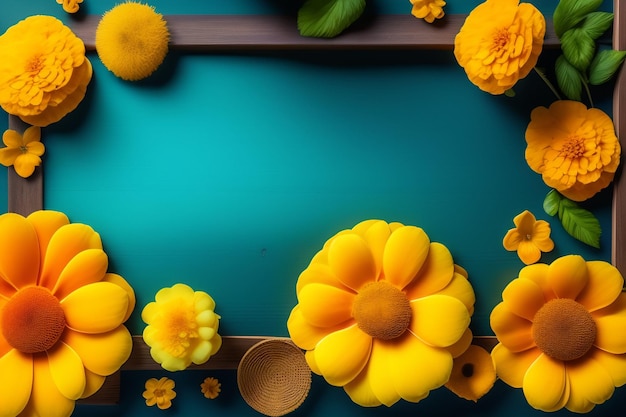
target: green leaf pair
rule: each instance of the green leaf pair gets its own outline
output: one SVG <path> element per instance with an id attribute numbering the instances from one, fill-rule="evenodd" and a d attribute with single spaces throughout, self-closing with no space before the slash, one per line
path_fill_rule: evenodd
<path id="1" fill-rule="evenodd" d="M 597 218 L 589 211 L 579 206 L 578 204 L 562 195 L 554 189 L 549 192 L 544 200 L 543 205 L 544 210 L 548 215 L 553 216 L 557 215 L 562 225 L 566 232 L 576 239 L 595 248 L 600 248 L 601 227 Z"/>
<path id="2" fill-rule="evenodd" d="M 299 32 L 303 36 L 326 38 L 331 38 L 340 34 L 361 16 L 366 6 L 365 0 L 307 0 L 299 10 L 297 19 Z"/>

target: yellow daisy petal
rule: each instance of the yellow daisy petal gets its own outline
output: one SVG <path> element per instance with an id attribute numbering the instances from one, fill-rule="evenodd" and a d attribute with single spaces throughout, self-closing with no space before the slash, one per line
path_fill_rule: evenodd
<path id="1" fill-rule="evenodd" d="M 321 327 L 332 327 L 350 320 L 352 316 L 352 306 L 355 294 L 347 292 L 331 286 L 313 283 L 302 288 L 298 295 L 299 304 L 301 313 L 311 325 Z M 321 304 L 319 300 L 325 300 Z"/>
<path id="2" fill-rule="evenodd" d="M 30 223 L 23 217 L 17 214 L 11 213 L 7 213 L 0 216 L 0 229 L 3 231 L 0 234 L 0 277 L 17 289 L 30 285 L 36 284 L 39 265 L 39 250 L 36 232 Z"/>
<path id="3" fill-rule="evenodd" d="M 117 371 L 125 362 L 129 358 L 132 348 L 132 338 L 128 330 L 123 326 L 119 326 L 110 332 L 90 335 L 67 329 L 61 341 L 70 346 L 80 357 L 86 369 L 98 375 L 107 376 Z"/>
<path id="4" fill-rule="evenodd" d="M 501 343 L 514 352 L 518 352 L 529 349 L 535 346 L 532 334 L 532 323 L 529 321 L 510 312 L 504 302 L 495 306 L 490 315 L 490 323 L 491 327 L 496 334 Z"/>
<path id="5" fill-rule="evenodd" d="M 517 353 L 508 350 L 501 342 L 493 348 L 491 353 L 498 377 L 502 379 L 506 383 L 512 387 L 517 388 L 522 388 L 524 377 L 528 369 L 541 353 L 537 348 L 527 350 Z"/>
<path id="6" fill-rule="evenodd" d="M 26 410 L 24 411 L 24 415 L 33 416 L 60 417 L 66 417 L 72 414 L 75 406 L 75 401 L 67 398 L 58 391 L 55 387 L 55 383 L 52 376 L 47 358 L 44 356 L 39 359 L 34 359 L 34 373 L 37 377 L 33 379 L 31 398 Z"/>
<path id="7" fill-rule="evenodd" d="M 453 278 L 446 287 L 436 293 L 439 295 L 445 295 L 453 297 L 461 301 L 466 307 L 471 317 L 474 311 L 475 295 L 472 285 L 466 277 L 459 273 L 455 272 Z"/>
<path id="8" fill-rule="evenodd" d="M 46 352 L 47 353 L 50 371 L 54 384 L 61 394 L 67 398 L 73 400 L 79 399 L 83 394 L 86 384 L 84 369 L 81 359 L 77 353 L 70 347 L 63 343 L 58 343 L 54 348 Z"/>
<path id="9" fill-rule="evenodd" d="M 118 286 L 107 282 L 97 282 L 80 288 L 70 294 L 61 301 L 61 306 L 64 310 L 67 326 L 72 329 L 86 333 L 103 333 L 114 329 L 121 325 L 126 313 L 128 304 L 128 297 L 126 292 Z"/>
<path id="10" fill-rule="evenodd" d="M 91 396 L 97 392 L 103 385 L 106 380 L 106 377 L 92 372 L 85 368 L 85 378 L 86 380 L 85 389 L 81 398 L 86 398 Z"/>
<path id="11" fill-rule="evenodd" d="M 408 299 L 412 300 L 434 294 L 445 288 L 453 278 L 454 274 L 454 264 L 452 256 L 447 247 L 436 242 L 430 244 L 427 256 L 417 278 L 404 289 L 407 294 Z"/>
<path id="12" fill-rule="evenodd" d="M 343 328 L 346 326 L 329 327 L 331 328 L 311 326 L 301 313 L 300 305 L 296 305 L 292 310 L 287 322 L 287 326 L 290 336 L 294 343 L 303 349 L 308 350 L 314 349 L 318 342 L 327 335 Z"/>
<path id="13" fill-rule="evenodd" d="M 460 339 L 454 344 L 445 348 L 451 354 L 453 358 L 457 358 L 465 352 L 472 343 L 474 337 L 472 332 L 470 328 L 468 327 Z"/>
<path id="14" fill-rule="evenodd" d="M 576 301 L 586 307 L 588 311 L 592 312 L 596 310 L 607 306 L 613 302 L 622 292 L 624 281 L 620 272 L 616 267 L 607 262 L 597 261 L 587 261 L 587 267 L 589 278 L 589 282 L 582 292 L 577 296 Z"/>
<path id="15" fill-rule="evenodd" d="M 594 404 L 599 404 L 603 403 L 611 397 L 615 389 L 612 378 L 608 371 L 603 367 L 601 363 L 591 359 L 583 361 L 571 361 L 566 363 L 565 366 L 570 385 L 570 397 L 566 406 L 572 411 L 577 411 L 571 408 L 573 404 L 585 404 L 587 401 Z M 576 400 L 579 396 L 582 400 Z M 582 408 L 587 409 L 584 405 Z"/>
<path id="16" fill-rule="evenodd" d="M 383 259 L 384 249 L 391 234 L 391 230 L 388 224 L 383 221 L 374 221 L 365 231 L 362 235 L 366 241 L 371 251 L 376 267 L 376 275 L 378 276 L 383 267 Z M 353 230 L 357 230 L 356 226 Z"/>
<path id="17" fill-rule="evenodd" d="M 374 393 L 369 382 L 368 373 L 368 367 L 366 367 L 363 372 L 343 388 L 353 402 L 363 407 L 372 407 L 381 406 L 381 402 Z"/>
<path id="18" fill-rule="evenodd" d="M 0 149 L 0 162 L 3 166 L 8 167 L 12 166 L 20 155 L 22 155 L 22 151 L 18 148 L 7 148 L 9 147 Z"/>
<path id="19" fill-rule="evenodd" d="M 565 298 L 576 299 L 588 283 L 589 277 L 585 260 L 580 255 L 567 255 L 557 259 L 550 264 L 547 277 L 549 284 L 559 298 Z"/>
<path id="20" fill-rule="evenodd" d="M 100 281 L 104 276 L 108 267 L 108 258 L 104 251 L 100 249 L 88 249 L 79 253 L 70 260 L 66 266 L 61 272 L 54 288 L 52 292 L 57 298 L 62 299 L 70 293 L 80 287 L 89 284 Z"/>
<path id="21" fill-rule="evenodd" d="M 405 226 L 394 231 L 389 238 L 386 244 L 383 256 L 383 268 L 385 275 L 385 279 L 396 287 L 402 289 L 408 285 L 416 276 L 421 269 L 428 254 L 430 247 L 430 240 L 424 231 L 420 228 L 412 226 Z"/>
<path id="22" fill-rule="evenodd" d="M 0 392 L 2 392 L 2 407 L 0 407 L 0 417 L 11 417 L 19 415 L 29 401 L 33 379 L 33 362 L 32 355 L 27 354 L 23 354 L 14 349 L 0 357 L 0 369 L 3 369 L 0 373 Z"/>
<path id="23" fill-rule="evenodd" d="M 329 384 L 337 386 L 342 386 L 348 383 L 356 377 L 362 370 L 369 358 L 372 347 L 372 337 L 360 330 L 355 324 L 345 329 L 331 333 L 317 344 L 315 351 L 315 362 L 321 373 Z M 344 355 L 336 355 L 337 351 L 344 352 Z"/>
<path id="24" fill-rule="evenodd" d="M 598 349 L 592 349 L 589 353 L 589 357 L 599 363 L 611 376 L 615 387 L 620 387 L 626 384 L 626 355 L 621 354 L 617 355 L 608 353 Z"/>
<path id="25" fill-rule="evenodd" d="M 411 306 L 413 313 L 410 326 L 410 330 L 421 339 L 433 346 L 442 347 L 446 347 L 455 343 L 461 338 L 468 326 L 470 321 L 470 317 L 465 305 L 455 298 L 443 295 L 434 295 L 412 301 Z"/>
<path id="26" fill-rule="evenodd" d="M 393 348 L 394 343 L 386 343 L 383 341 L 374 340 L 371 355 L 367 367 L 367 380 L 373 394 L 379 402 L 389 407 L 396 403 L 401 398 L 390 378 L 390 363 L 392 355 L 396 353 Z"/>
<path id="27" fill-rule="evenodd" d="M 123 322 L 125 322 L 128 320 L 134 309 L 136 304 L 136 300 L 135 293 L 132 287 L 123 277 L 117 274 L 111 273 L 106 273 L 101 282 L 109 282 L 114 284 L 125 290 L 128 296 L 129 303 Z"/>
<path id="28" fill-rule="evenodd" d="M 523 391 L 526 398 L 530 405 L 539 410 L 553 410 L 556 405 L 561 403 L 566 392 L 566 376 L 565 365 L 560 361 L 555 360 L 542 353 L 529 367 L 524 377 L 523 386 Z"/>
<path id="29" fill-rule="evenodd" d="M 30 177 L 34 172 L 35 168 L 41 164 L 41 160 L 40 157 L 29 153 L 23 153 L 15 159 L 13 166 L 15 170 L 18 175 L 24 178 Z"/>
<path id="30" fill-rule="evenodd" d="M 296 293 L 299 293 L 302 288 L 306 285 L 312 283 L 327 284 L 342 289 L 347 290 L 351 290 L 341 282 L 332 272 L 329 266 L 323 263 L 312 262 L 299 276 L 296 286 Z"/>
<path id="31" fill-rule="evenodd" d="M 328 257 L 329 266 L 333 274 L 343 283 L 348 287 L 357 290 L 363 285 L 368 282 L 374 281 L 376 277 L 376 267 L 374 259 L 370 250 L 365 240 L 356 234 L 345 234 L 334 239 L 329 248 Z"/>
<path id="32" fill-rule="evenodd" d="M 527 265 L 535 263 L 540 260 L 542 252 L 532 241 L 522 240 L 519 244 L 517 248 L 517 252 L 520 259 L 523 263 Z"/>
<path id="33" fill-rule="evenodd" d="M 531 321 L 537 312 L 545 303 L 542 289 L 533 281 L 526 279 L 515 279 L 508 284 L 503 291 L 502 295 L 503 301 L 507 308 L 514 314 Z"/>
<path id="34" fill-rule="evenodd" d="M 591 313 L 596 326 L 596 336 L 594 345 L 607 352 L 617 354 L 622 354 L 626 353 L 626 333 L 624 329 L 626 325 L 626 293 L 621 293 L 617 300 L 609 306 Z"/>
<path id="35" fill-rule="evenodd" d="M 40 248 L 41 258 L 41 264 L 43 264 L 44 259 L 50 239 L 58 229 L 70 223 L 69 219 L 64 213 L 51 210 L 39 210 L 28 215 L 27 219 L 34 227 L 37 233 Z"/>

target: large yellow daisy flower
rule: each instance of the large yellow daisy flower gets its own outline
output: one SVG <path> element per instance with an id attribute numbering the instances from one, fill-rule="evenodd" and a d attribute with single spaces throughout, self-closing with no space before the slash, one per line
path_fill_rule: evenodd
<path id="1" fill-rule="evenodd" d="M 105 377 L 117 371 L 130 355 L 132 344 L 131 335 L 122 323 L 129 317 L 135 303 L 134 291 L 121 276 L 107 272 L 108 261 L 99 236 L 91 227 L 83 224 L 71 224 L 63 213 L 52 211 L 37 211 L 27 217 L 12 213 L 0 215 L 0 389 L 0 417 L 58 417 L 69 416 L 74 408 L 75 400 L 92 395 L 103 385 Z"/>
<path id="2" fill-rule="evenodd" d="M 287 325 L 292 341 L 306 351 L 307 361 L 314 372 L 323 376 L 329 384 L 343 387 L 354 402 L 363 406 L 391 405 L 402 398 L 415 403 L 426 397 L 430 391 L 443 385 L 448 381 L 453 365 L 452 347 L 461 342 L 467 348 L 468 327 L 475 299 L 472 287 L 460 269 L 456 270 L 450 252 L 442 244 L 432 243 L 421 228 L 376 220 L 370 220 L 357 224 L 353 229 L 340 232 L 326 242 L 322 250 L 315 255 L 310 264 L 300 275 L 296 287 L 298 303 L 291 312 Z"/>
<path id="3" fill-rule="evenodd" d="M 503 291 L 503 301 L 494 308 L 491 315 L 491 326 L 499 342 L 492 352 L 498 376 L 506 383 L 515 388 L 523 388 L 524 395 L 531 406 L 544 411 L 555 411 L 564 407 L 573 412 L 582 413 L 590 411 L 596 404 L 601 404 L 612 396 L 614 388 L 626 384 L 626 294 L 622 292 L 624 281 L 618 270 L 609 263 L 601 261 L 586 261 L 579 255 L 569 255 L 557 259 L 551 264 L 533 264 L 522 269 L 519 274 Z"/>

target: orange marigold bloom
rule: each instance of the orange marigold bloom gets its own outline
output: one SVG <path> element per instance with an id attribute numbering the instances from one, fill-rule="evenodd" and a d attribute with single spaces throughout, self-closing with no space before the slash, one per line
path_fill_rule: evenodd
<path id="1" fill-rule="evenodd" d="M 621 149 L 619 141 L 616 135 L 612 119 L 600 109 L 593 108 L 589 109 L 579 101 L 560 100 L 553 103 L 549 108 L 537 107 L 531 112 L 531 119 L 525 134 L 527 145 L 525 154 L 526 160 L 531 169 L 541 175 L 546 185 L 555 189 L 568 198 L 575 201 L 584 201 L 609 185 L 613 179 L 620 162 Z"/>
<path id="2" fill-rule="evenodd" d="M 0 38 L 0 106 L 8 113 L 19 117 L 28 124 L 44 127 L 59 120 L 77 107 L 82 100 L 92 76 L 92 67 L 85 55 L 84 43 L 66 26 L 59 20 L 51 16 L 37 15 L 26 18 L 8 29 Z"/>
<path id="3" fill-rule="evenodd" d="M 221 384 L 218 379 L 212 377 L 208 377 L 203 380 L 200 386 L 201 386 L 201 391 L 206 398 L 210 399 L 214 399 L 218 397 L 221 390 Z"/>
<path id="4" fill-rule="evenodd" d="M 435 19 L 439 19 L 443 17 L 445 13 L 443 9 L 446 4 L 445 0 L 410 0 L 413 6 L 411 11 L 412 15 L 419 19 L 423 19 L 429 23 L 433 23 Z"/>
<path id="5" fill-rule="evenodd" d="M 544 17 L 536 7 L 528 3 L 519 3 L 519 0 L 488 0 L 475 8 L 468 16 L 455 39 L 454 53 L 458 62 L 464 69 L 470 81 L 481 89 L 492 94 L 501 94 L 513 87 L 518 80 L 526 77 L 535 65 L 542 50 L 546 25 Z"/>
<path id="6" fill-rule="evenodd" d="M 174 390 L 175 382 L 167 377 L 163 377 L 158 380 L 155 378 L 148 379 L 145 384 L 145 390 L 142 395 L 145 400 L 147 406 L 152 406 L 156 405 L 160 409 L 167 409 L 171 407 L 172 401 L 176 396 L 176 392 Z"/>
<path id="7" fill-rule="evenodd" d="M 554 243 L 550 237 L 551 229 L 549 223 L 543 220 L 536 220 L 535 216 L 529 211 L 525 210 L 514 218 L 514 223 L 516 227 L 509 230 L 503 240 L 503 245 L 506 250 L 511 251 L 517 251 L 519 258 L 527 265 L 537 262 L 541 257 L 542 252 L 550 252 L 554 247 Z"/>

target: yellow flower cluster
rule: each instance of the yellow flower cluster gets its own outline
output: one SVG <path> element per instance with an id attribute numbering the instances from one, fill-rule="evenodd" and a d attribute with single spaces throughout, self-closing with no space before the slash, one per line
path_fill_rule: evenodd
<path id="1" fill-rule="evenodd" d="M 43 127 L 58 121 L 77 107 L 84 97 L 92 75 L 92 66 L 86 57 L 84 44 L 72 31 L 59 20 L 51 16 L 37 15 L 26 18 L 8 29 L 0 38 L 0 106 L 8 113 L 19 117 L 28 124 Z"/>

